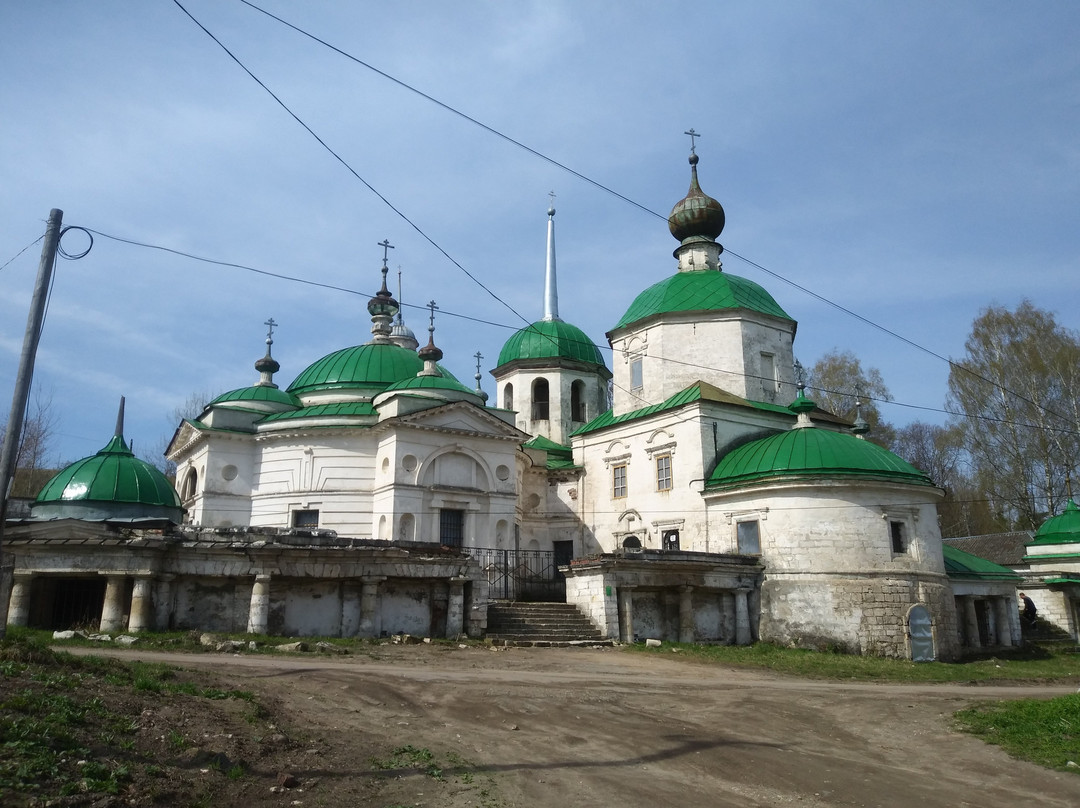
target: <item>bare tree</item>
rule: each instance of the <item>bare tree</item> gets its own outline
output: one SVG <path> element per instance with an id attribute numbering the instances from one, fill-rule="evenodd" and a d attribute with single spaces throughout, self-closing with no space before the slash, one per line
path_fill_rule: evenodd
<path id="1" fill-rule="evenodd" d="M 836 415 L 851 421 L 856 418 L 856 400 L 861 397 L 860 413 L 870 426 L 869 439 L 885 447 L 890 446 L 895 433 L 894 427 L 883 418 L 878 403 L 892 400 L 892 396 L 879 370 L 875 368 L 864 369 L 859 359 L 850 351 L 840 351 L 835 349 L 822 357 L 808 370 L 807 381 L 810 397 L 822 408 Z"/>
<path id="2" fill-rule="evenodd" d="M 209 403 L 219 394 L 206 391 L 193 391 L 183 402 L 172 409 L 165 417 L 167 429 L 145 454 L 140 455 L 143 459 L 156 467 L 171 479 L 175 478 L 176 466 L 165 457 L 165 453 L 173 437 L 183 420 L 197 418 Z"/>
<path id="3" fill-rule="evenodd" d="M 34 391 L 27 416 L 24 420 L 20 443 L 16 455 L 15 473 L 11 490 L 11 497 L 35 497 L 60 465 L 58 456 L 51 456 L 58 420 L 53 408 L 51 394 Z M 0 429 L 0 435 L 6 434 L 6 422 Z"/>

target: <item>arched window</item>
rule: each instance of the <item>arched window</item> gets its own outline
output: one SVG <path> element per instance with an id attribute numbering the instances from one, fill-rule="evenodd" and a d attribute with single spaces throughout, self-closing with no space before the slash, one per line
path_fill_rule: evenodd
<path id="1" fill-rule="evenodd" d="M 197 490 L 197 471 L 193 468 L 188 471 L 185 477 L 181 490 L 181 500 L 185 502 L 194 498 Z"/>
<path id="2" fill-rule="evenodd" d="M 508 383 L 503 387 L 503 408 L 507 410 L 514 410 L 514 394 L 513 385 Z"/>
<path id="3" fill-rule="evenodd" d="M 546 379 L 538 379 L 534 381 L 532 388 L 532 420 L 549 420 L 549 387 Z"/>
<path id="4" fill-rule="evenodd" d="M 585 386 L 584 382 L 580 380 L 575 380 L 571 386 L 571 420 L 574 422 L 586 422 L 587 416 L 585 402 Z"/>

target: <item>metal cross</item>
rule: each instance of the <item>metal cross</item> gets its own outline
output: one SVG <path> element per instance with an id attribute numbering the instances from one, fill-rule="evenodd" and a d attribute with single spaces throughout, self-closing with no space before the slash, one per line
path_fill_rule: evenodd
<path id="1" fill-rule="evenodd" d="M 481 373 L 481 361 L 483 357 L 480 351 L 476 351 L 478 352 L 473 356 L 477 359 L 476 363 L 477 373 L 475 378 L 479 382 L 482 376 Z"/>
<path id="2" fill-rule="evenodd" d="M 554 200 L 557 196 L 553 190 L 549 192 L 549 207 L 554 207 Z"/>
<path id="3" fill-rule="evenodd" d="M 267 343 L 269 344 L 273 342 L 272 338 L 273 332 L 274 327 L 278 325 L 271 316 L 267 321 L 264 322 L 264 325 L 268 326 Z"/>
<path id="4" fill-rule="evenodd" d="M 691 129 L 683 133 L 691 137 L 691 154 L 695 154 L 696 138 L 702 136 L 693 129 L 695 128 L 691 128 Z"/>
<path id="5" fill-rule="evenodd" d="M 434 328 L 434 312 L 439 308 L 434 300 L 428 302 L 428 307 L 430 311 L 429 324 L 429 333 L 433 334 Z"/>
<path id="6" fill-rule="evenodd" d="M 389 243 L 388 239 L 384 239 L 383 241 L 378 243 L 378 246 L 384 247 L 384 252 L 383 265 L 385 269 L 388 259 L 388 250 L 395 247 Z"/>

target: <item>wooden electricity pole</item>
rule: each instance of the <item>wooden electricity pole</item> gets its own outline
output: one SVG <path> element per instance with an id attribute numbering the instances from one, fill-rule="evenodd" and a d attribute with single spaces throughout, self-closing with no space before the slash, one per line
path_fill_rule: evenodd
<path id="1" fill-rule="evenodd" d="M 3 553 L 3 538 L 9 495 L 13 481 L 23 426 L 46 305 L 61 232 L 63 213 L 60 209 L 52 209 L 49 216 L 38 272 L 26 328 L 10 413 L 0 456 L 0 638 L 5 637 L 9 602 L 13 578 L 13 562 L 5 560 Z"/>

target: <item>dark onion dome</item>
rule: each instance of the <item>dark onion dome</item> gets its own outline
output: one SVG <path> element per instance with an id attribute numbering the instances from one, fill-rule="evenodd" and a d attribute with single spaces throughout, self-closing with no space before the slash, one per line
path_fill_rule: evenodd
<path id="1" fill-rule="evenodd" d="M 795 322 L 765 289 L 752 281 L 724 272 L 702 270 L 696 271 L 680 272 L 646 289 L 638 295 L 612 330 L 629 326 L 652 316 L 680 312 L 703 312 L 733 309 L 744 309 Z"/>
<path id="2" fill-rule="evenodd" d="M 777 482 L 825 478 L 854 478 L 880 480 L 928 487 L 934 485 L 927 475 L 888 450 L 849 434 L 830 431 L 814 427 L 792 429 L 742 445 L 723 457 L 710 476 L 706 488 L 725 489 L 757 482 Z"/>
<path id="3" fill-rule="evenodd" d="M 182 517 L 182 508 L 178 495 L 164 474 L 152 465 L 134 456 L 122 436 L 118 434 L 97 454 L 72 463 L 52 478 L 38 496 L 32 508 L 33 519 L 65 518 L 119 520 L 163 519 L 179 524 Z"/>
<path id="4" fill-rule="evenodd" d="M 1080 511 L 1073 499 L 1070 498 L 1063 512 L 1046 520 L 1035 533 L 1034 541 L 1027 545 L 1080 543 Z"/>
<path id="5" fill-rule="evenodd" d="M 508 339 L 499 354 L 497 367 L 519 360 L 539 360 L 562 359 L 606 367 L 599 349 L 579 328 L 561 320 L 541 320 L 521 329 Z"/>
<path id="6" fill-rule="evenodd" d="M 714 241 L 723 231 L 726 219 L 724 210 L 719 201 L 705 194 L 700 187 L 697 174 L 698 155 L 692 153 L 689 159 L 692 169 L 691 183 L 687 195 L 674 206 L 668 219 L 669 229 L 672 235 L 682 243 L 686 243 L 688 239 Z"/>
<path id="7" fill-rule="evenodd" d="M 350 389 L 374 390 L 379 391 L 397 382 L 412 378 L 423 369 L 423 361 L 417 353 L 392 343 L 369 343 L 339 350 L 318 360 L 303 371 L 288 388 L 288 392 L 298 396 L 319 390 Z M 441 369 L 444 375 L 452 377 L 445 369 Z"/>

